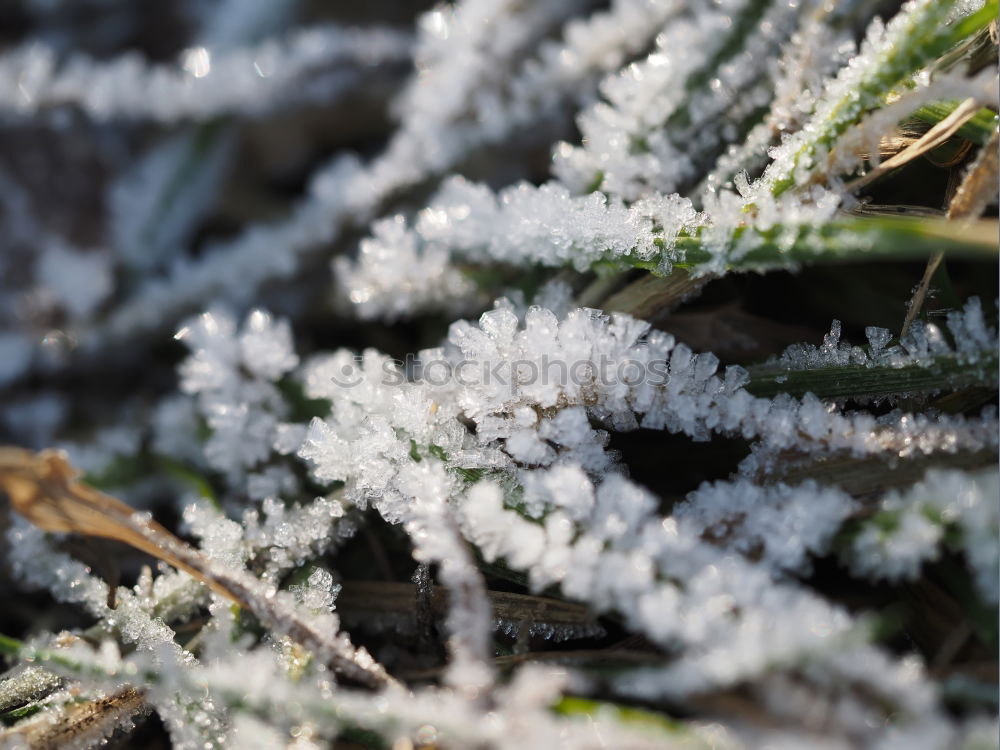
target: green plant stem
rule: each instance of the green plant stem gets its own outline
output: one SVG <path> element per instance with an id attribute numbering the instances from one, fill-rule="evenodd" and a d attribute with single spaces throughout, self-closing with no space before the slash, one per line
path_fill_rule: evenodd
<path id="1" fill-rule="evenodd" d="M 999 362 L 996 350 L 983 351 L 977 361 L 971 362 L 964 356 L 949 355 L 934 358 L 925 364 L 915 364 L 897 368 L 886 366 L 867 367 L 862 365 L 854 365 L 798 370 L 764 365 L 750 369 L 751 380 L 745 388 L 755 396 L 770 397 L 782 392 L 798 397 L 810 392 L 821 398 L 860 398 L 954 390 L 975 385 L 996 385 Z"/>
<path id="2" fill-rule="evenodd" d="M 975 470 L 997 464 L 996 452 L 991 449 L 975 452 L 943 453 L 930 456 L 919 456 L 891 462 L 882 457 L 868 457 L 860 458 L 849 455 L 839 454 L 818 458 L 792 453 L 783 454 L 774 464 L 774 468 L 757 474 L 755 478 L 757 482 L 796 484 L 812 480 L 824 485 L 835 486 L 854 496 L 879 497 L 890 489 L 909 486 L 921 480 L 931 468 L 946 469 Z"/>
<path id="3" fill-rule="evenodd" d="M 758 270 L 794 267 L 800 264 L 851 262 L 866 260 L 904 260 L 925 259 L 937 251 L 944 251 L 952 257 L 995 262 L 997 257 L 996 223 L 987 221 L 961 225 L 941 219 L 882 216 L 835 220 L 821 225 L 779 226 L 763 231 L 745 227 L 736 228 L 726 249 L 725 270 Z M 706 247 L 700 230 L 693 234 L 679 237 L 672 251 L 676 256 L 673 266 L 690 269 L 711 262 L 714 256 Z M 656 272 L 660 262 L 652 261 L 632 261 L 632 265 Z M 745 242 L 749 250 L 734 253 Z"/>
<path id="4" fill-rule="evenodd" d="M 552 706 L 552 711 L 556 714 L 569 717 L 609 718 L 624 726 L 653 735 L 662 737 L 665 743 L 671 746 L 679 742 L 685 747 L 698 748 L 721 747 L 716 742 L 700 736 L 682 722 L 651 711 L 606 701 L 601 701 L 574 696 L 565 696 Z M 728 743 L 721 746 L 728 747 Z"/>
<path id="5" fill-rule="evenodd" d="M 160 681 L 158 673 L 152 670 L 144 672 L 127 673 L 119 675 L 94 664 L 88 664 L 75 659 L 57 650 L 33 647 L 15 638 L 0 634 L 0 654 L 15 658 L 52 667 L 81 678 L 90 678 L 107 679 L 111 677 L 119 677 L 123 678 L 136 677 L 143 681 L 156 683 Z"/>

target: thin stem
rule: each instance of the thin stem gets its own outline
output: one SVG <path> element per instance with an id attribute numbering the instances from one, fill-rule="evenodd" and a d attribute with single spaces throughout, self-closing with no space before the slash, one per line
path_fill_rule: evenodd
<path id="1" fill-rule="evenodd" d="M 931 279 L 945 257 L 943 251 L 939 251 L 928 259 L 927 265 L 921 280 L 911 299 L 900 333 L 900 338 L 905 337 L 917 315 L 922 307 L 930 287 Z"/>
<path id="2" fill-rule="evenodd" d="M 762 270 L 768 268 L 787 268 L 802 264 L 853 262 L 869 260 L 903 260 L 924 259 L 939 251 L 945 251 L 954 257 L 993 262 L 997 259 L 997 222 L 985 221 L 960 225 L 938 218 L 887 217 L 836 220 L 817 226 L 777 226 L 767 230 L 740 227 L 735 230 L 727 246 L 711 252 L 706 246 L 702 230 L 678 238 L 673 251 L 678 255 L 673 266 L 695 270 L 700 265 L 711 263 L 720 254 L 725 255 L 725 270 Z M 657 260 L 631 262 L 635 266 L 656 272 L 659 265 Z M 742 246 L 751 248 L 738 254 L 733 251 Z"/>

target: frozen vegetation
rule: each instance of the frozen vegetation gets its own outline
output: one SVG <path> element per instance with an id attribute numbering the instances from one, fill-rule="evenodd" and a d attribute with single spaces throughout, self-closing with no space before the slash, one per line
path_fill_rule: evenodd
<path id="1" fill-rule="evenodd" d="M 380 0 L 357 8 L 294 0 L 138 4 L 114 0 L 18 0 L 0 11 L 0 386 L 0 488 L 5 492 L 0 627 L 0 747 L 288 748 L 980 748 L 997 747 L 997 608 L 1000 601 L 1000 474 L 997 467 L 997 1 L 645 0 L 460 0 L 435 6 Z"/>

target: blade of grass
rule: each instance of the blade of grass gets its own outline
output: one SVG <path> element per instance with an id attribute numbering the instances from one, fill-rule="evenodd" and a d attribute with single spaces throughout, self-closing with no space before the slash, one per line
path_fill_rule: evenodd
<path id="1" fill-rule="evenodd" d="M 770 268 L 794 268 L 801 264 L 838 263 L 871 260 L 905 260 L 924 259 L 941 250 L 954 257 L 993 262 L 997 259 L 997 222 L 983 221 L 960 226 L 942 219 L 880 216 L 837 220 L 816 226 L 776 227 L 763 231 L 744 227 L 736 228 L 730 242 L 725 265 L 728 270 L 762 270 Z M 712 262 L 716 256 L 706 247 L 700 232 L 679 238 L 673 251 L 677 257 L 674 266 L 697 271 L 697 266 Z M 656 272 L 658 261 L 632 261 L 632 265 Z M 749 250 L 734 253 L 748 233 L 752 238 Z"/>
<path id="2" fill-rule="evenodd" d="M 996 386 L 999 363 L 996 349 L 982 352 L 976 361 L 970 362 L 967 357 L 952 355 L 937 357 L 928 362 L 896 368 L 887 366 L 869 367 L 854 365 L 803 370 L 792 370 L 780 367 L 760 366 L 749 368 L 751 380 L 746 387 L 749 392 L 759 397 L 772 397 L 782 392 L 798 397 L 810 392 L 821 398 L 837 399 L 850 398 L 868 398 L 904 394 L 929 393 L 975 386 Z"/>
<path id="3" fill-rule="evenodd" d="M 992 110 L 984 107 L 979 109 L 956 130 L 956 135 L 981 146 L 986 146 L 1000 122 L 1000 117 Z M 933 126 L 948 118 L 961 103 L 957 101 L 950 102 L 935 102 L 924 105 L 913 113 L 911 117 Z"/>

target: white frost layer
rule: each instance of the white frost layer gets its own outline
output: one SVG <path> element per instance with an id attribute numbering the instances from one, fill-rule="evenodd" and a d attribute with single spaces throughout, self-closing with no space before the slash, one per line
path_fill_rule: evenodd
<path id="1" fill-rule="evenodd" d="M 960 538 L 959 545 L 975 575 L 976 587 L 988 602 L 997 603 L 1000 594 L 1000 510 L 997 500 L 1000 495 L 1000 477 L 992 470 L 973 474 L 939 470 L 929 472 L 923 481 L 904 491 L 892 491 L 879 502 L 874 519 L 865 525 L 853 540 L 845 559 L 854 573 L 891 581 L 911 580 L 917 577 L 924 562 L 936 560 L 940 555 L 946 535 L 956 532 Z"/>
<path id="2" fill-rule="evenodd" d="M 198 260 L 176 260 L 165 276 L 147 280 L 104 321 L 104 329 L 91 331 L 80 342 L 86 349 L 162 327 L 164 321 L 196 308 L 207 299 L 223 300 L 235 306 L 248 305 L 263 282 L 291 277 L 308 251 L 335 241 L 346 227 L 368 222 L 390 195 L 445 172 L 476 149 L 522 131 L 561 112 L 569 102 L 593 89 L 599 76 L 620 67 L 622 61 L 649 41 L 675 6 L 675 0 L 616 0 L 608 10 L 583 20 L 564 20 L 576 10 L 575 4 L 549 2 L 521 4 L 505 0 L 477 0 L 461 3 L 454 11 L 432 11 L 421 18 L 416 54 L 421 68 L 399 107 L 400 126 L 382 154 L 366 167 L 352 155 L 339 155 L 312 173 L 305 195 L 283 221 L 251 225 L 234 239 L 209 245 Z M 437 117 L 439 105 L 461 91 L 474 106 L 484 106 L 489 117 L 469 119 L 461 107 L 451 116 Z M 472 51 L 484 57 L 473 68 L 489 77 L 465 77 L 465 59 Z M 543 42 L 544 34 L 561 20 L 565 21 L 560 41 Z M 495 76 L 513 66 L 520 71 L 508 88 L 506 76 Z M 472 23 L 468 20 L 492 16 L 491 23 Z M 496 24 L 506 31 L 494 40 Z M 439 52 L 425 54 L 425 47 Z"/>
<path id="3" fill-rule="evenodd" d="M 175 65 L 151 65 L 133 52 L 105 62 L 76 55 L 61 63 L 52 49 L 34 42 L 6 53 L 0 60 L 0 110 L 27 116 L 47 107 L 74 104 L 99 121 L 121 118 L 147 118 L 170 124 L 186 119 L 204 119 L 232 113 L 252 115 L 286 102 L 290 91 L 303 89 L 306 75 L 321 73 L 330 78 L 313 94 L 327 97 L 357 81 L 356 68 L 409 59 L 413 40 L 405 33 L 387 29 L 354 29 L 331 26 L 301 30 L 282 41 L 270 39 L 255 47 L 220 51 L 197 46 L 184 51 Z"/>

